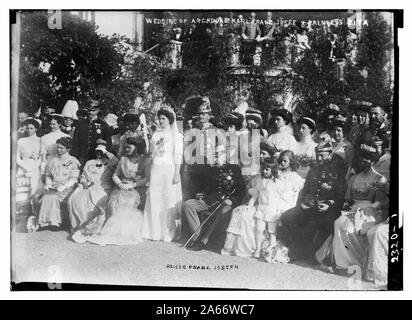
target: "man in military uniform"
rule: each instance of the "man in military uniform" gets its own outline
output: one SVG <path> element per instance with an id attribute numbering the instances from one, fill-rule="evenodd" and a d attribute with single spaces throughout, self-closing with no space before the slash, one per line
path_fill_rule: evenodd
<path id="1" fill-rule="evenodd" d="M 378 152 L 379 142 L 386 141 L 388 135 L 391 131 L 390 124 L 385 117 L 385 113 L 382 107 L 375 105 L 371 105 L 369 111 L 369 125 L 364 127 L 357 139 L 354 145 L 354 151 L 355 155 L 352 163 L 358 163 L 359 152 L 362 148 L 362 146 L 374 146 L 378 157 L 382 156 L 382 152 Z M 360 169 L 354 165 L 353 169 L 355 173 L 359 173 Z"/>
<path id="2" fill-rule="evenodd" d="M 199 227 L 202 219 L 206 219 L 217 207 L 223 200 L 223 203 L 217 210 L 212 218 L 210 218 L 210 223 L 206 223 L 202 230 L 198 230 L 194 239 L 188 246 L 188 250 L 198 251 L 203 249 L 209 241 L 209 237 L 216 229 L 219 225 L 225 229 L 230 219 L 223 219 L 229 217 L 231 210 L 241 204 L 246 190 L 239 166 L 233 164 L 227 163 L 226 150 L 224 146 L 220 145 L 216 150 L 215 159 L 215 164 L 207 167 L 206 178 L 199 184 L 197 189 L 193 190 L 194 197 L 184 202 L 183 210 L 189 225 L 189 230 L 192 235 Z"/>
<path id="3" fill-rule="evenodd" d="M 360 146 L 362 144 L 367 144 L 371 145 L 375 136 L 378 136 L 382 138 L 386 136 L 387 132 L 391 130 L 389 122 L 385 118 L 385 113 L 384 109 L 380 106 L 376 105 L 371 105 L 369 112 L 369 126 L 365 127 L 364 131 L 361 134 L 356 143 L 357 146 Z"/>
<path id="4" fill-rule="evenodd" d="M 309 171 L 303 188 L 298 199 L 296 207 L 286 211 L 281 217 L 282 229 L 280 237 L 295 255 L 294 259 L 298 253 L 313 261 L 315 252 L 333 231 L 334 222 L 339 216 L 344 201 L 344 197 L 347 187 L 344 172 L 332 157 L 332 148 L 330 144 L 321 142 L 317 147 L 316 151 L 317 157 L 317 162 Z"/>
<path id="5" fill-rule="evenodd" d="M 241 63 L 247 65 L 251 65 L 253 62 L 253 56 L 256 50 L 256 44 L 255 40 L 260 37 L 261 31 L 258 23 L 256 19 L 256 12 L 251 12 L 250 16 L 247 20 L 242 26 L 242 36 L 241 36 L 244 41 L 242 41 L 240 51 L 241 59 Z"/>
<path id="6" fill-rule="evenodd" d="M 111 131 L 106 123 L 97 117 L 99 110 L 98 103 L 96 100 L 92 100 L 91 105 L 87 108 L 88 114 L 88 120 L 79 120 L 74 130 L 72 144 L 72 155 L 78 159 L 82 166 L 84 165 L 86 161 L 93 158 L 96 146 L 96 141 L 101 138 L 107 142 L 107 150 L 112 153 L 111 136 Z"/>
<path id="7" fill-rule="evenodd" d="M 188 190 L 192 190 L 197 189 L 199 184 L 207 178 L 207 167 L 208 163 L 213 162 L 214 155 L 212 149 L 215 145 L 216 134 L 217 130 L 215 126 L 210 121 L 212 117 L 212 112 L 209 98 L 204 96 L 198 110 L 198 125 L 186 132 L 184 137 L 185 155 L 185 166 L 184 170 L 188 173 Z"/>

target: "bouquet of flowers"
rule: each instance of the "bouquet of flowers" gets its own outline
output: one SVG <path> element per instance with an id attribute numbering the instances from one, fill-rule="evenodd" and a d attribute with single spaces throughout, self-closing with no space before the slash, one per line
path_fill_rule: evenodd
<path id="1" fill-rule="evenodd" d="M 161 137 L 156 143 L 156 148 L 159 153 L 165 153 L 165 149 L 166 141 L 165 137 Z"/>

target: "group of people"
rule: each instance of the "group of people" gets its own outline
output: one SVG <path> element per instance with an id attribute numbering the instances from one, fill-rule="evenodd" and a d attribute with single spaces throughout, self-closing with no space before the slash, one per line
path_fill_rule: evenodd
<path id="1" fill-rule="evenodd" d="M 294 24 L 281 24 L 274 19 L 272 12 L 268 11 L 263 18 L 258 18 L 255 12 L 250 12 L 249 17 L 241 14 L 226 21 L 223 17 L 216 18 L 214 23 L 199 25 L 193 22 L 187 27 L 177 27 L 173 29 L 171 40 L 183 42 L 183 59 L 187 58 L 185 47 L 192 44 L 196 45 L 203 42 L 214 41 L 218 38 L 229 38 L 228 48 L 232 65 L 242 64 L 246 65 L 259 64 L 257 56 L 271 56 L 275 51 L 284 52 L 284 64 L 289 65 L 300 60 L 303 56 L 305 51 L 312 49 L 312 42 L 322 42 L 321 55 L 322 65 L 327 66 L 340 59 L 352 59 L 351 55 L 356 53 L 353 49 L 347 57 L 343 51 L 343 42 L 349 42 L 353 47 L 357 36 L 348 26 L 348 39 L 339 39 L 334 26 L 330 24 L 317 25 L 304 22 L 298 22 Z M 317 39 L 321 33 L 323 39 Z"/>
<path id="2" fill-rule="evenodd" d="M 302 117 L 294 123 L 292 113 L 284 109 L 273 109 L 269 116 L 269 126 L 264 126 L 261 111 L 241 105 L 219 122 L 214 120 L 209 99 L 204 96 L 196 114 L 185 122 L 184 132 L 179 131 L 175 112 L 167 105 L 157 110 L 154 124 L 148 125 L 143 114 L 129 113 L 118 117 L 114 114 L 100 115 L 97 101 L 74 113 L 77 118 L 74 129 L 66 134 L 61 130 L 69 115 L 47 114 L 47 121 L 30 118 L 23 121 L 24 136 L 17 140 L 17 184 L 28 186 L 34 214 L 28 221 L 28 229 L 32 231 L 45 229 L 70 231 L 72 240 L 79 243 L 89 242 L 101 245 L 114 244 L 136 244 L 144 240 L 172 242 L 186 239 L 185 248 L 196 251 L 207 249 L 212 242 L 222 254 L 254 258 L 271 263 L 283 263 L 303 259 L 329 271 L 345 270 L 354 265 L 361 267 L 366 279 L 384 284 L 387 279 L 387 254 L 390 164 L 390 126 L 384 109 L 375 105 L 360 104 L 351 114 L 345 114 L 338 106 L 331 104 L 325 110 L 320 126 L 310 117 Z M 49 133 L 44 129 L 44 122 L 49 126 Z M 257 150 L 257 158 L 251 155 Z"/>

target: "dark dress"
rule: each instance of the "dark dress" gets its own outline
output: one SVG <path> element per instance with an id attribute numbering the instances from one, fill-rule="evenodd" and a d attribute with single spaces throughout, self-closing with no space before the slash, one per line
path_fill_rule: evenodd
<path id="1" fill-rule="evenodd" d="M 108 151 L 112 152 L 111 130 L 107 124 L 103 121 L 99 119 L 91 121 L 87 120 L 79 120 L 76 125 L 73 135 L 72 146 L 71 152 L 80 162 L 82 166 L 84 165 L 87 160 L 93 159 L 95 154 L 96 142 L 98 139 L 102 139 L 106 141 Z"/>

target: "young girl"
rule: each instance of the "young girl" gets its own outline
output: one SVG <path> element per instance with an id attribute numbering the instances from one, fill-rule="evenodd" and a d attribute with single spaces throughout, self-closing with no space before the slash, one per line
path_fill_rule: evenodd
<path id="1" fill-rule="evenodd" d="M 280 247 L 276 238 L 277 228 L 281 216 L 285 211 L 295 206 L 297 201 L 298 195 L 303 186 L 304 181 L 296 172 L 298 165 L 295 159 L 293 152 L 289 150 L 282 151 L 278 158 L 278 173 L 274 185 L 268 185 L 267 190 L 260 193 L 259 203 L 257 211 L 255 215 L 257 228 L 256 229 L 256 248 L 255 257 L 259 258 L 262 254 L 261 250 L 264 239 L 264 234 L 266 229 L 269 236 L 269 247 L 265 250 L 268 257 L 267 261 L 271 262 L 273 256 L 275 256 L 275 260 L 284 260 L 276 257 L 281 253 L 277 253 Z"/>
<path id="2" fill-rule="evenodd" d="M 262 210 L 263 206 L 258 204 L 259 196 L 262 192 L 267 196 L 267 188 L 272 189 L 274 186 L 274 180 L 277 175 L 277 170 L 275 166 L 275 162 L 271 159 L 266 159 L 261 166 L 261 175 L 256 176 L 248 183 L 248 196 L 246 204 L 237 207 L 233 210 L 231 220 L 227 229 L 227 234 L 224 247 L 221 251 L 222 255 L 234 255 L 244 257 L 252 257 L 256 249 L 256 223 L 255 214 L 258 209 Z"/>

